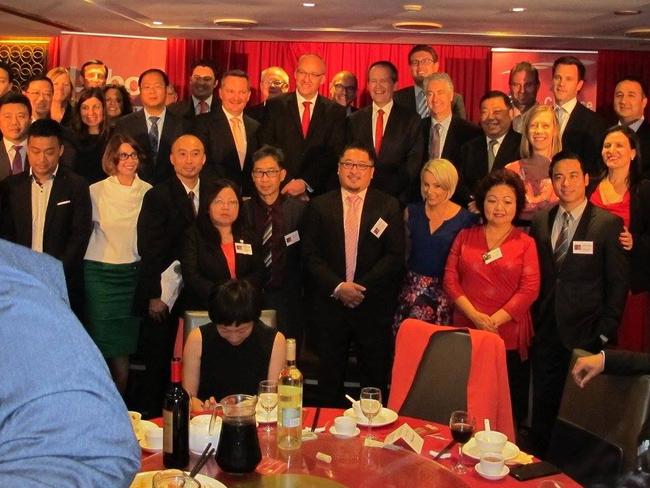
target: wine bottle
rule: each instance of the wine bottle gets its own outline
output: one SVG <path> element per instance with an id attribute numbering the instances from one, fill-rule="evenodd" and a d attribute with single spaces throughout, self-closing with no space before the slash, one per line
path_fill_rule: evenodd
<path id="1" fill-rule="evenodd" d="M 185 469 L 189 462 L 189 411 L 190 399 L 188 394 L 181 385 L 182 369 L 180 358 L 172 358 L 171 383 L 165 395 L 163 406 L 163 464 L 167 468 Z"/>
<path id="2" fill-rule="evenodd" d="M 280 373 L 278 381 L 278 406 L 277 437 L 278 447 L 281 449 L 296 449 L 301 446 L 302 426 L 302 408 L 303 376 L 296 366 L 296 343 L 295 339 L 287 339 L 286 344 L 286 365 Z"/>

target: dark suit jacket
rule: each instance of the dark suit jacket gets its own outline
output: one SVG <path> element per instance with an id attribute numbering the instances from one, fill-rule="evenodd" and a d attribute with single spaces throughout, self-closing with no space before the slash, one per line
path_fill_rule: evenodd
<path id="1" fill-rule="evenodd" d="M 175 175 L 165 181 L 155 186 L 145 194 L 137 224 L 138 236 L 138 252 L 141 257 L 139 282 L 136 294 L 136 310 L 147 310 L 149 300 L 161 297 L 160 277 L 162 272 L 166 270 L 175 259 L 180 261 L 184 232 L 196 221 L 186 192 L 180 180 Z M 199 212 L 208 206 L 207 196 L 215 182 L 209 178 L 201 178 L 199 189 Z"/>
<path id="2" fill-rule="evenodd" d="M 313 189 L 315 196 L 323 192 L 331 178 L 336 172 L 337 161 L 344 145 L 346 117 L 345 108 L 318 94 L 313 110 L 307 138 L 303 138 L 296 94 L 292 92 L 267 100 L 264 118 L 259 133 L 260 144 L 269 144 L 281 148 L 285 155 L 285 168 L 287 172 L 287 182 L 295 178 L 302 178 Z"/>
<path id="3" fill-rule="evenodd" d="M 396 103 L 417 113 L 416 99 L 415 94 L 415 86 L 410 86 L 401 89 L 395 92 L 393 98 Z M 452 115 L 461 119 L 466 119 L 466 112 L 462 95 L 455 92 L 452 101 Z"/>
<path id="4" fill-rule="evenodd" d="M 633 247 L 631 251 L 631 280 L 630 285 L 632 292 L 636 293 L 644 291 L 650 291 L 650 181 L 646 180 L 642 180 L 636 187 L 636 191 L 631 194 L 630 199 L 630 226 L 629 230 L 633 235 Z"/>
<path id="5" fill-rule="evenodd" d="M 536 340 L 544 340 L 544 335 L 554 328 L 566 349 L 581 348 L 593 351 L 601 347 L 600 334 L 610 339 L 615 339 L 629 287 L 629 258 L 617 240 L 622 228 L 622 220 L 606 211 L 588 203 L 577 227 L 567 254 L 560 268 L 555 268 L 551 238 L 552 226 L 558 210 L 558 206 L 537 214 L 531 226 L 530 234 L 536 241 L 542 274 L 540 294 L 532 309 L 536 333 Z M 575 241 L 593 241 L 593 254 L 573 254 L 572 249 Z"/>
<path id="6" fill-rule="evenodd" d="M 462 205 L 466 205 L 471 201 L 480 180 L 486 176 L 488 172 L 488 145 L 485 135 L 481 135 L 464 144 L 461 148 L 461 158 L 460 181 L 453 199 Z M 500 145 L 495 158 L 492 170 L 501 169 L 507 164 L 520 159 L 520 150 L 521 134 L 514 131 L 511 127 Z"/>
<path id="7" fill-rule="evenodd" d="M 377 316 L 382 316 L 382 322 L 386 320 L 385 314 L 391 317 L 404 263 L 405 243 L 401 210 L 396 199 L 377 190 L 368 188 L 361 215 L 356 266 L 354 282 L 366 288 L 365 299 L 358 308 L 366 313 Z M 342 194 L 340 190 L 334 190 L 311 201 L 304 218 L 303 245 L 303 261 L 316 302 L 325 307 L 334 303 L 331 295 L 338 284 L 346 280 L 345 243 Z M 380 218 L 388 224 L 381 236 L 377 238 L 371 231 Z"/>
<path id="8" fill-rule="evenodd" d="M 640 143 L 641 157 L 641 170 L 644 178 L 650 178 L 650 124 L 646 118 L 642 123 L 636 133 Z"/>
<path id="9" fill-rule="evenodd" d="M 11 166 L 12 162 L 10 159 L 5 147 L 4 142 L 0 136 L 0 181 L 13 174 Z M 25 157 L 24 168 L 29 168 L 29 163 L 26 155 Z"/>
<path id="10" fill-rule="evenodd" d="M 645 353 L 641 353 L 629 351 L 608 349 L 605 355 L 605 367 L 604 371 L 606 374 L 625 375 L 639 375 L 650 374 L 650 355 Z"/>
<path id="11" fill-rule="evenodd" d="M 252 155 L 258 148 L 257 132 L 260 124 L 250 117 L 243 115 L 244 127 L 247 143 L 247 150 L 243 170 L 240 164 L 237 150 L 228 119 L 219 105 L 212 113 L 199 115 L 195 120 L 193 131 L 203 142 L 206 150 L 206 164 L 202 172 L 212 172 L 213 176 L 229 178 L 241 187 L 244 196 L 250 196 L 253 192 L 253 188 L 251 176 L 252 166 Z"/>
<path id="12" fill-rule="evenodd" d="M 231 279 L 226 259 L 221 249 L 218 233 L 210 221 L 207 212 L 197 217 L 197 222 L 186 231 L 182 248 L 181 263 L 188 307 L 192 309 L 207 310 L 210 296 L 217 287 Z M 234 243 L 243 242 L 252 246 L 252 255 L 235 253 L 235 269 L 237 279 L 246 279 L 261 290 L 264 269 L 261 242 L 255 238 L 254 234 L 246 228 L 238 232 L 234 230 Z"/>
<path id="13" fill-rule="evenodd" d="M 585 164 L 590 175 L 598 175 L 604 167 L 601 156 L 602 145 L 606 128 L 606 124 L 603 118 L 598 114 L 578 102 L 568 121 L 562 136 L 562 149 L 569 150 L 579 155 Z"/>
<path id="14" fill-rule="evenodd" d="M 387 122 L 383 137 L 379 155 L 375 155 L 375 168 L 371 186 L 394 196 L 404 206 L 410 201 L 414 187 L 416 186 L 423 158 L 422 154 L 423 148 L 420 125 L 422 121 L 417 114 L 394 103 Z M 347 142 L 360 142 L 372 149 L 373 145 L 372 104 L 357 111 L 348 118 Z"/>
<path id="15" fill-rule="evenodd" d="M 159 146 L 157 156 L 154 162 L 149 139 L 144 109 L 121 117 L 117 122 L 115 130 L 119 133 L 130 136 L 135 140 L 146 157 L 140 164 L 138 172 L 141 179 L 154 185 L 165 180 L 174 174 L 173 168 L 170 161 L 171 146 L 176 139 L 185 132 L 185 124 L 182 117 L 168 110 L 166 110 L 164 124 L 161 131 L 159 126 Z"/>
<path id="16" fill-rule="evenodd" d="M 167 107 L 168 110 L 180 116 L 185 120 L 187 125 L 190 126 L 197 117 L 191 96 L 190 96 L 188 100 L 174 102 Z M 210 113 L 220 106 L 220 102 L 216 94 L 213 94 L 212 100 L 210 106 Z"/>
<path id="17" fill-rule="evenodd" d="M 266 103 L 260 103 L 254 106 L 246 107 L 244 113 L 248 116 L 261 123 L 264 120 L 264 116 L 266 107 Z"/>
<path id="18" fill-rule="evenodd" d="M 480 127 L 472 123 L 453 115 L 452 117 L 442 150 L 441 157 L 450 161 L 459 169 L 461 164 L 461 146 L 467 142 L 483 134 Z M 425 162 L 429 160 L 430 140 L 430 134 L 432 123 L 432 117 L 430 116 L 423 119 L 421 123 L 423 143 L 424 143 L 423 160 Z"/>

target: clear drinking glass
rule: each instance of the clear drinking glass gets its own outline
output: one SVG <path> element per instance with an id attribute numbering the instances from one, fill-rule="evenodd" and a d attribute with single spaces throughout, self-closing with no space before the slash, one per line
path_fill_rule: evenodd
<path id="1" fill-rule="evenodd" d="M 465 443 L 471 439 L 475 428 L 475 418 L 466 411 L 453 411 L 450 417 L 449 425 L 451 430 L 452 437 L 459 445 L 459 454 L 457 464 L 452 469 L 452 471 L 458 474 L 463 474 L 467 472 L 467 470 L 463 463 L 463 457 L 462 448 Z"/>
<path id="2" fill-rule="evenodd" d="M 154 475 L 152 483 L 153 488 L 175 488 L 179 487 L 188 488 L 200 488 L 200 483 L 194 479 L 189 477 L 187 474 L 182 471 L 174 469 L 164 470 L 159 472 Z"/>
<path id="3" fill-rule="evenodd" d="M 368 425 L 369 429 L 368 438 L 372 439 L 373 437 L 371 433 L 372 423 L 373 419 L 381 412 L 382 406 L 382 394 L 380 389 L 375 387 L 365 387 L 361 389 L 360 398 L 360 405 L 362 413 L 367 417 L 369 421 Z"/>
<path id="4" fill-rule="evenodd" d="M 270 413 L 276 406 L 278 402 L 277 389 L 277 381 L 273 380 L 264 380 L 260 382 L 258 390 L 259 403 L 266 412 L 266 423 L 265 430 L 268 432 L 272 430 L 272 426 L 270 420 Z"/>

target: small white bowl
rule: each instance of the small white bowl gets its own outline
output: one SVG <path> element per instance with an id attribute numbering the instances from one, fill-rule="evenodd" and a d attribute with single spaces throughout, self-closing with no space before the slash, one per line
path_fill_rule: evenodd
<path id="1" fill-rule="evenodd" d="M 502 453 L 507 441 L 507 436 L 501 432 L 495 431 L 479 431 L 474 436 L 478 448 L 481 454 L 492 453 Z"/>

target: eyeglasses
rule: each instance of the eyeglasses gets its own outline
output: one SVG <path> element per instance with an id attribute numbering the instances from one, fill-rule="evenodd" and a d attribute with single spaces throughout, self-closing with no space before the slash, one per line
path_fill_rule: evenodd
<path id="1" fill-rule="evenodd" d="M 201 76 L 200 76 L 195 75 L 191 76 L 191 81 L 196 82 L 200 82 L 202 81 L 206 83 L 211 83 L 214 81 L 214 77 L 210 76 L 205 76 L 201 77 Z"/>
<path id="2" fill-rule="evenodd" d="M 431 65 L 429 64 L 433 64 L 436 62 L 431 58 L 423 58 L 425 59 L 415 60 L 415 59 L 410 61 L 410 63 L 409 63 L 411 67 L 426 66 Z"/>
<path id="3" fill-rule="evenodd" d="M 281 171 L 282 170 L 276 169 L 270 169 L 268 170 L 253 170 L 252 172 L 253 178 L 258 179 L 260 179 L 266 176 L 268 178 L 273 178 L 277 176 Z"/>
<path id="4" fill-rule="evenodd" d="M 139 160 L 139 157 L 136 151 L 129 153 L 118 153 L 118 157 L 119 161 L 125 161 L 129 159 Z"/>
<path id="5" fill-rule="evenodd" d="M 236 200 L 231 200 L 227 201 L 218 199 L 212 202 L 212 204 L 216 205 L 216 206 L 225 208 L 226 207 L 237 207 L 240 203 Z"/>
<path id="6" fill-rule="evenodd" d="M 41 96 L 45 98 L 51 97 L 53 96 L 53 92 L 49 91 L 44 92 L 38 91 L 29 91 L 25 93 L 35 97 L 39 97 Z"/>
<path id="7" fill-rule="evenodd" d="M 342 84 L 338 83 L 334 85 L 334 88 L 339 91 L 344 90 L 347 92 L 354 92 L 358 89 L 357 88 L 356 86 L 346 86 Z"/>
<path id="8" fill-rule="evenodd" d="M 324 75 L 324 73 L 320 73 L 306 72 L 300 69 L 296 71 L 296 74 L 302 77 L 309 78 L 316 78 L 320 77 Z"/>
<path id="9" fill-rule="evenodd" d="M 358 169 L 361 171 L 366 171 L 373 167 L 373 165 L 350 160 L 346 160 L 344 161 L 340 161 L 339 164 L 340 167 L 347 170 L 352 169 Z"/>
<path id="10" fill-rule="evenodd" d="M 281 80 L 265 80 L 263 83 L 264 85 L 276 88 L 280 88 L 285 86 L 288 84 L 287 83 Z"/>

